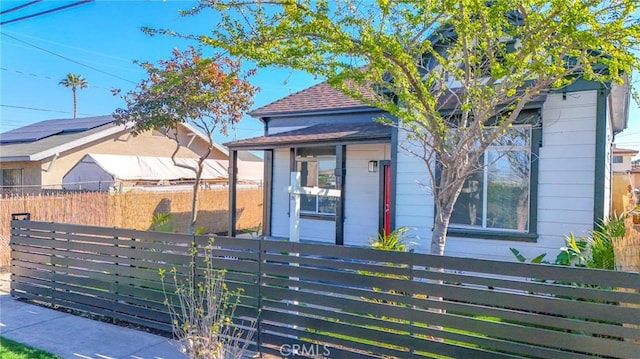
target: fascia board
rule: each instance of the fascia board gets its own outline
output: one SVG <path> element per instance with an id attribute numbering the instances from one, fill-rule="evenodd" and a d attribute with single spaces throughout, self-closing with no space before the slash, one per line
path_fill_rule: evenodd
<path id="1" fill-rule="evenodd" d="M 128 129 L 127 125 L 124 124 L 113 127 L 104 130 L 78 139 L 31 155 L 30 160 L 34 161 L 38 161 L 75 148 L 104 138 L 117 133 L 127 131 Z"/>
<path id="2" fill-rule="evenodd" d="M 32 161 L 31 157 L 29 156 L 17 156 L 1 157 L 0 155 L 0 163 L 3 162 L 27 162 Z"/>

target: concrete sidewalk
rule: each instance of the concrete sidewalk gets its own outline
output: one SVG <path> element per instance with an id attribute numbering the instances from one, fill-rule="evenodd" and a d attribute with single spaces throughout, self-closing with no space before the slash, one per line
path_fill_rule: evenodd
<path id="1" fill-rule="evenodd" d="M 8 293 L 8 286 L 6 273 L 1 273 L 0 278 L 0 335 L 6 338 L 53 353 L 67 359 L 183 359 L 187 356 L 181 353 L 177 342 L 163 337 L 140 331 L 85 318 L 22 302 L 11 297 Z"/>

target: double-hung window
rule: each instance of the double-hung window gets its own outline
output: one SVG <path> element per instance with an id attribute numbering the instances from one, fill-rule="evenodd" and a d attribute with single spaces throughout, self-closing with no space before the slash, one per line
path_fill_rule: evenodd
<path id="1" fill-rule="evenodd" d="M 336 167 L 336 162 L 335 147 L 319 147 L 315 148 L 298 148 L 296 151 L 296 171 L 300 173 L 301 181 L 301 187 L 304 189 L 337 189 L 337 182 L 335 173 Z M 322 195 L 302 194 L 300 197 L 300 209 L 302 214 L 335 215 L 339 198 Z"/>
<path id="2" fill-rule="evenodd" d="M 454 209 L 449 225 L 454 228 L 520 232 L 525 233 L 530 231 L 532 172 L 531 150 L 532 128 L 529 124 L 511 127 L 488 147 L 480 159 L 477 170 L 466 181 Z"/>

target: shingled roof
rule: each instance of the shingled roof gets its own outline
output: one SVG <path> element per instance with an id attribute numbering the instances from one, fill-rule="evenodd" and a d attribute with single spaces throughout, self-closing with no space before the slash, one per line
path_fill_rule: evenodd
<path id="1" fill-rule="evenodd" d="M 292 145 L 301 144 L 307 145 L 320 144 L 331 145 L 340 143 L 367 142 L 389 142 L 391 138 L 391 133 L 392 127 L 383 123 L 373 122 L 366 122 L 362 123 L 343 123 L 319 124 L 286 132 L 263 136 L 239 140 L 224 144 L 233 149 L 243 149 L 252 150 L 267 149 L 279 147 L 288 147 Z"/>
<path id="2" fill-rule="evenodd" d="M 348 96 L 326 83 L 326 81 L 289 95 L 248 113 L 255 117 L 263 117 L 290 113 L 294 113 L 298 114 L 303 113 L 329 111 L 333 112 L 346 109 L 369 108 L 374 109 L 374 108 Z"/>

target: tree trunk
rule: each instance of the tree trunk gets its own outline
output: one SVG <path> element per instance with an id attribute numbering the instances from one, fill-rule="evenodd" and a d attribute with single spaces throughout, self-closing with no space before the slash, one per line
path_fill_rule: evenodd
<path id="1" fill-rule="evenodd" d="M 77 105 L 76 88 L 74 87 L 72 87 L 73 101 L 73 114 L 75 120 L 77 117 Z"/>
<path id="2" fill-rule="evenodd" d="M 198 194 L 201 177 L 203 170 L 204 163 L 204 159 L 200 158 L 198 162 L 198 168 L 196 174 L 195 182 L 193 187 L 192 202 L 190 218 L 188 228 L 188 234 L 195 234 L 195 227 L 197 219 L 197 214 Z"/>
<path id="3" fill-rule="evenodd" d="M 453 205 L 449 206 L 447 205 L 448 208 L 439 208 L 436 216 L 432 234 L 430 253 L 437 255 L 444 255 L 446 244 L 446 240 L 447 232 L 451 216 L 452 215 Z"/>

